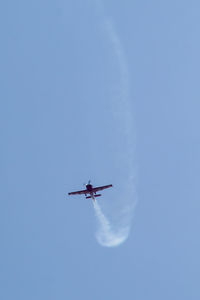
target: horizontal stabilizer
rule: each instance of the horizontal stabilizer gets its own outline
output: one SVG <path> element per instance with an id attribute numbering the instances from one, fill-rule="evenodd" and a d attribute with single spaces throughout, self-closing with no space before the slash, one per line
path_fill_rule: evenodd
<path id="1" fill-rule="evenodd" d="M 102 195 L 100 194 L 94 194 L 94 197 L 100 197 Z M 93 198 L 91 196 L 87 196 L 86 199 L 88 199 Z"/>

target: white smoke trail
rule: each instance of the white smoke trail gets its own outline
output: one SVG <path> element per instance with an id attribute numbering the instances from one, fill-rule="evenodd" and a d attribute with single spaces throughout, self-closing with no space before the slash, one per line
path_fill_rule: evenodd
<path id="1" fill-rule="evenodd" d="M 117 90 L 115 94 L 112 98 L 112 112 L 117 125 L 116 127 L 119 132 L 119 136 L 123 137 L 123 147 L 118 145 L 117 144 L 119 151 L 115 153 L 118 169 L 122 175 L 123 179 L 120 178 L 120 186 L 121 190 L 116 201 L 119 208 L 112 210 L 112 216 L 116 214 L 115 221 L 117 218 L 118 222 L 108 221 L 97 202 L 94 205 L 95 212 L 99 223 L 99 226 L 96 237 L 101 246 L 114 247 L 120 245 L 128 238 L 131 226 L 131 221 L 136 204 L 137 201 L 136 188 L 137 175 L 135 163 L 135 131 L 133 127 L 133 115 L 131 107 L 130 84 L 130 77 L 128 65 L 122 43 L 118 34 L 115 28 L 113 20 L 105 14 L 103 3 L 101 0 L 94 0 L 98 11 L 101 15 L 103 27 L 112 50 L 119 70 L 119 81 L 117 85 Z"/>
<path id="2" fill-rule="evenodd" d="M 114 231 L 108 219 L 106 218 L 97 202 L 98 201 L 93 202 L 95 211 L 99 224 L 100 225 L 96 235 L 96 237 L 98 241 L 102 246 L 113 247 L 119 246 L 121 244 L 126 240 L 129 234 L 129 230 L 130 230 L 129 226 L 124 228 L 117 231 Z"/>

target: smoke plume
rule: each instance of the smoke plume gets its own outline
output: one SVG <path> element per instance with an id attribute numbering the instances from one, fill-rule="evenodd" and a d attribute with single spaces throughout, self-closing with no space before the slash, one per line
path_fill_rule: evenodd
<path id="1" fill-rule="evenodd" d="M 115 208 L 110 208 L 109 220 L 103 213 L 101 208 L 97 202 L 94 202 L 95 213 L 98 221 L 98 229 L 96 235 L 97 240 L 102 246 L 113 247 L 120 245 L 128 238 L 130 231 L 131 223 L 137 200 L 136 188 L 137 174 L 135 159 L 135 137 L 134 116 L 131 108 L 130 77 L 129 68 L 126 57 L 120 37 L 117 32 L 112 18 L 107 16 L 102 1 L 100 0 L 95 0 L 95 4 L 99 15 L 101 16 L 101 20 L 106 38 L 113 53 L 113 59 L 115 60 L 119 75 L 117 84 L 117 92 L 112 94 L 111 100 L 112 118 L 115 123 L 114 127 L 117 133 L 116 148 L 118 152 L 113 153 L 116 162 L 117 170 L 120 176 L 119 190 L 114 202 Z"/>
<path id="2" fill-rule="evenodd" d="M 102 211 L 101 208 L 97 202 L 97 201 L 94 202 L 94 208 L 95 212 L 99 225 L 97 233 L 96 232 L 96 237 L 98 241 L 102 246 L 113 247 L 119 246 L 121 244 L 126 240 L 129 234 L 129 232 L 130 228 L 128 227 L 121 228 L 116 231 L 112 226 L 109 221 L 105 216 Z"/>

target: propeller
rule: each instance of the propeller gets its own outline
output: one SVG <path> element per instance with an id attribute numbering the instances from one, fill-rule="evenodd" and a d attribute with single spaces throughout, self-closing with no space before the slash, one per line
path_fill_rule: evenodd
<path id="1" fill-rule="evenodd" d="M 91 180 L 89 180 L 87 184 L 85 183 L 83 183 L 83 186 L 86 186 L 91 184 Z"/>

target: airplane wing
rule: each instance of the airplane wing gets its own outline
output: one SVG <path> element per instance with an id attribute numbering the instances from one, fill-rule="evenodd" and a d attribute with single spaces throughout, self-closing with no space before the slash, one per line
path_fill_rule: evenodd
<path id="1" fill-rule="evenodd" d="M 93 192 L 95 192 L 106 189 L 112 187 L 112 184 L 108 185 L 107 185 L 93 188 Z"/>
<path id="2" fill-rule="evenodd" d="M 88 190 L 84 189 L 86 190 L 82 190 L 68 193 L 68 195 L 75 195 L 80 194 L 78 195 L 83 194 L 88 194 Z"/>

